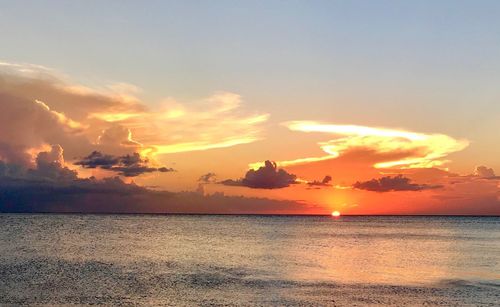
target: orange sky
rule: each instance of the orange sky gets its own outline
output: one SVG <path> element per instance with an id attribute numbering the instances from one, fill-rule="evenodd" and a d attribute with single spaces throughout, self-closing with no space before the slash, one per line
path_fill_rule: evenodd
<path id="1" fill-rule="evenodd" d="M 206 195 L 221 192 L 230 195 L 296 201 L 303 205 L 300 214 L 327 213 L 337 210 L 344 214 L 500 214 L 499 177 L 486 165 L 460 173 L 461 165 L 453 162 L 453 157 L 474 145 L 475 141 L 439 132 L 421 132 L 403 128 L 380 125 L 374 126 L 336 121 L 333 115 L 330 122 L 299 118 L 276 122 L 269 112 L 249 108 L 240 95 L 228 92 L 216 92 L 208 97 L 191 101 L 178 101 L 170 97 L 153 107 L 141 100 L 140 90 L 134 86 L 122 83 L 98 89 L 83 86 L 52 69 L 30 64 L 1 63 L 2 75 L 0 86 L 3 107 L 1 141 L 4 145 L 0 155 L 5 162 L 34 167 L 42 156 L 59 167 L 75 170 L 80 178 L 119 176 L 126 182 L 168 191 L 197 191 Z M 212 174 L 200 181 L 200 175 Z"/>

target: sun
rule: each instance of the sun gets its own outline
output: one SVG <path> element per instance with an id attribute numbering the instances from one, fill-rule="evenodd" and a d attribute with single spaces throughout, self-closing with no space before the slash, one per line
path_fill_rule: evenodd
<path id="1" fill-rule="evenodd" d="M 334 217 L 339 217 L 341 215 L 339 211 L 334 211 L 330 214 Z"/>

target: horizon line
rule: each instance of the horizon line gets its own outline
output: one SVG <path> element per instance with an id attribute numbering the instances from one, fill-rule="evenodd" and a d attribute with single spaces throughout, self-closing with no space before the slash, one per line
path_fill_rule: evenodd
<path id="1" fill-rule="evenodd" d="M 330 214 L 294 214 L 250 213 L 165 213 L 131 212 L 77 212 L 79 211 L 71 212 L 4 212 L 0 211 L 0 215 L 13 214 L 26 215 L 30 214 L 45 215 L 146 215 L 169 216 L 167 215 L 176 216 L 244 216 L 293 217 L 330 217 L 336 219 L 344 217 L 493 217 L 500 218 L 500 215 L 478 215 L 456 214 L 343 214 L 335 217 Z"/>

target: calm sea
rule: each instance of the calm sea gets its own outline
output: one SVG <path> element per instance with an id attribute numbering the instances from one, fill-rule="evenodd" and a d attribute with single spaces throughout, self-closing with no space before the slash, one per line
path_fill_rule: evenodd
<path id="1" fill-rule="evenodd" d="M 500 302 L 500 218 L 474 217 L 343 217 L 249 216 L 55 215 L 1 214 L 0 219 L 0 304 L 39 304 L 56 305 L 79 304 L 128 305 L 203 305 L 278 306 L 392 305 L 396 306 L 429 304 L 498 306 Z"/>

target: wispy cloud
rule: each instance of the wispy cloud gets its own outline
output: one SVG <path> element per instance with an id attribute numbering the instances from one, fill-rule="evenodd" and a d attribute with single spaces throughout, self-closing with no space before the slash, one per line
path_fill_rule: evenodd
<path id="1" fill-rule="evenodd" d="M 137 131 L 136 138 L 149 144 L 143 153 L 164 154 L 229 147 L 253 142 L 261 138 L 261 125 L 268 120 L 269 114 L 259 114 L 245 115 L 242 111 L 242 97 L 233 93 L 219 92 L 206 99 L 192 102 L 188 105 L 169 100 L 168 104 L 156 111 L 140 117 L 132 117 L 121 122 Z M 157 129 L 164 123 L 170 123 L 165 129 Z"/>
<path id="2" fill-rule="evenodd" d="M 460 151 L 467 147 L 469 143 L 467 140 L 459 140 L 443 134 L 427 134 L 402 130 L 352 125 L 345 125 L 327 124 L 311 121 L 291 121 L 283 124 L 293 131 L 312 133 L 325 133 L 341 137 L 319 143 L 320 148 L 328 155 L 319 157 L 309 157 L 277 162 L 281 166 L 286 166 L 333 159 L 355 149 L 367 149 L 373 152 L 382 154 L 394 152 L 404 153 L 404 157 L 396 160 L 376 162 L 373 166 L 377 168 L 428 168 L 442 165 L 447 162 L 446 158 L 449 154 Z M 253 169 L 261 164 L 250 164 Z"/>

